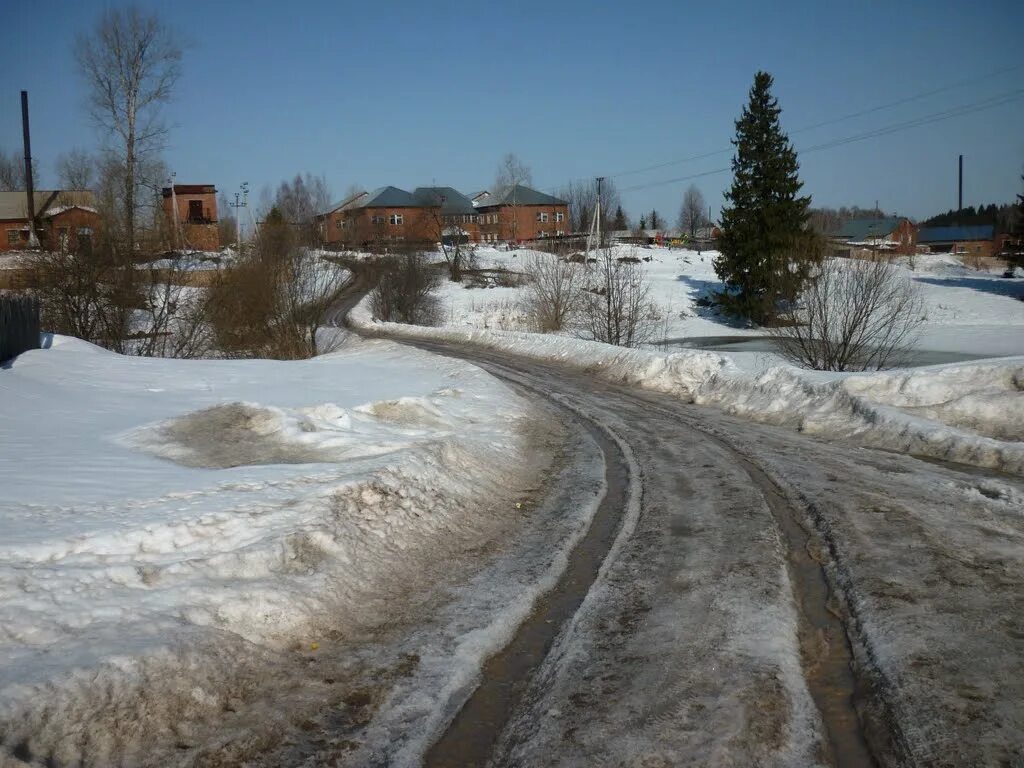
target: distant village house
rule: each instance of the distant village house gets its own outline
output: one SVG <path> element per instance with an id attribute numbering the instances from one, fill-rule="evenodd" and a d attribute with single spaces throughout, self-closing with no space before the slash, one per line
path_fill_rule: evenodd
<path id="1" fill-rule="evenodd" d="M 40 245 L 45 248 L 69 251 L 89 246 L 100 222 L 93 193 L 85 190 L 41 190 L 34 192 L 34 229 Z M 3 238 L 0 246 L 1 250 L 23 250 L 31 246 L 27 193 L 23 191 L 0 192 L 0 228 Z"/>

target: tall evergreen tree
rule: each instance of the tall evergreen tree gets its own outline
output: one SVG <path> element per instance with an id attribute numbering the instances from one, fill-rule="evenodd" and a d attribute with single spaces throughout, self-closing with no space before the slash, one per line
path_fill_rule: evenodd
<path id="1" fill-rule="evenodd" d="M 770 321 L 780 301 L 794 300 L 799 294 L 820 251 L 817 241 L 807 227 L 810 197 L 798 196 L 803 183 L 799 180 L 797 155 L 778 122 L 781 110 L 771 92 L 773 77 L 767 73 L 758 71 L 749 94 L 749 102 L 736 122 L 735 153 L 732 163 L 734 177 L 730 190 L 725 193 L 728 206 L 723 209 L 721 222 L 720 255 L 714 262 L 715 271 L 727 288 L 718 298 L 729 311 L 760 324 Z"/>
<path id="2" fill-rule="evenodd" d="M 618 231 L 622 231 L 628 229 L 628 222 L 620 204 L 616 208 L 616 209 L 612 225 L 613 230 Z"/>
<path id="3" fill-rule="evenodd" d="M 639 223 L 639 229 L 642 230 L 646 230 L 647 228 L 647 222 L 646 217 L 642 216 L 641 217 Z"/>
<path id="4" fill-rule="evenodd" d="M 656 230 L 660 229 L 663 224 L 662 220 L 656 210 L 652 210 L 650 214 L 650 228 Z"/>

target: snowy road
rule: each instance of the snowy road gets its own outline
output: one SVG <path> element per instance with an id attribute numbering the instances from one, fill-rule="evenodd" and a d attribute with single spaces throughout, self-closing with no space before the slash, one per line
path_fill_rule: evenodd
<path id="1" fill-rule="evenodd" d="M 582 607 L 563 626 L 520 701 L 503 704 L 509 724 L 462 722 L 474 709 L 473 700 L 427 757 L 430 765 L 461 765 L 487 741 L 493 765 L 872 765 L 951 765 L 1014 764 L 1024 741 L 1024 487 L 1020 480 L 809 438 L 787 429 L 758 425 L 671 398 L 599 382 L 579 372 L 459 346 L 420 342 L 422 348 L 471 360 L 512 383 L 571 407 L 613 436 L 634 476 L 635 520 L 623 509 L 623 531 Z M 477 696 L 494 695 L 486 674 Z M 474 707 L 493 719 L 495 707 Z"/>

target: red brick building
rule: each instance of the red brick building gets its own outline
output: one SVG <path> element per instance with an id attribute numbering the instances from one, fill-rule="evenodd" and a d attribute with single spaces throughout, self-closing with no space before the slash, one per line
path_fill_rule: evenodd
<path id="1" fill-rule="evenodd" d="M 479 242 L 476 210 L 469 199 L 451 187 L 421 187 L 409 192 L 390 185 L 371 192 L 361 192 L 336 204 L 318 217 L 324 242 L 351 248 L 382 250 L 407 246 L 420 247 L 431 247 L 443 240 L 448 241 L 457 238 L 462 242 Z"/>
<path id="2" fill-rule="evenodd" d="M 518 242 L 564 236 L 571 233 L 567 202 L 523 185 L 514 186 L 478 193 L 472 201 L 478 215 L 482 242 Z"/>
<path id="3" fill-rule="evenodd" d="M 96 230 L 100 224 L 100 216 L 96 209 L 93 193 L 85 190 L 40 190 L 34 192 L 35 232 L 41 246 L 48 249 L 76 250 L 92 242 Z M 23 191 L 0 193 L 0 250 L 20 250 L 30 247 L 29 222 L 27 207 L 27 194 Z"/>
<path id="4" fill-rule="evenodd" d="M 177 248 L 207 251 L 215 251 L 219 249 L 218 217 L 215 186 L 203 184 L 197 185 L 176 185 L 162 189 L 164 212 L 170 228 L 172 247 Z"/>
<path id="5" fill-rule="evenodd" d="M 570 234 L 568 204 L 562 200 L 518 184 L 515 188 L 479 193 L 472 199 L 450 187 L 418 187 L 411 193 L 393 186 L 383 187 L 371 192 L 361 192 L 337 203 L 318 217 L 324 242 L 351 248 L 385 249 L 402 245 L 425 246 L 457 240 L 467 243 L 525 241 Z"/>

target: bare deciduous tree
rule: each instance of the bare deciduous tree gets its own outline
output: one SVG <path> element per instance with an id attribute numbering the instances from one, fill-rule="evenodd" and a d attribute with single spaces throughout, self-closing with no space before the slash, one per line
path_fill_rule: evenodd
<path id="1" fill-rule="evenodd" d="M 316 223 L 316 216 L 326 210 L 330 204 L 330 192 L 325 177 L 307 174 L 297 174 L 291 182 L 285 181 L 279 185 L 275 198 L 274 205 L 289 223 L 297 227 L 302 243 L 310 246 L 318 244 L 321 240 L 320 230 Z"/>
<path id="2" fill-rule="evenodd" d="M 436 325 L 439 319 L 439 303 L 435 293 L 439 283 L 439 275 L 431 266 L 428 259 L 422 253 L 410 253 L 392 258 L 385 268 L 380 280 L 371 297 L 371 308 L 375 317 L 381 320 L 423 325 Z"/>
<path id="3" fill-rule="evenodd" d="M 708 221 L 705 201 L 700 191 L 695 185 L 691 184 L 686 191 L 682 202 L 677 224 L 680 230 L 688 233 L 691 239 L 695 239 L 697 230 L 706 225 Z"/>
<path id="4" fill-rule="evenodd" d="M 570 226 L 572 232 L 590 232 L 597 203 L 597 179 L 588 180 L 572 180 L 559 191 L 559 196 L 568 202 Z M 602 216 L 601 227 L 603 234 L 614 229 L 617 208 L 621 210 L 621 198 L 612 179 L 607 178 L 602 182 L 601 195 Z"/>
<path id="5" fill-rule="evenodd" d="M 511 230 L 513 243 L 518 240 L 518 217 L 517 188 L 521 185 L 529 186 L 533 183 L 531 169 L 513 153 L 507 153 L 503 158 L 497 169 L 494 187 L 498 190 L 508 188 L 512 190 L 510 199 L 511 207 Z"/>
<path id="6" fill-rule="evenodd" d="M 529 281 L 525 289 L 524 304 L 534 326 L 538 331 L 546 333 L 560 331 L 568 327 L 580 304 L 582 286 L 585 274 L 585 268 L 552 255 L 534 253 L 525 260 L 524 271 Z"/>
<path id="7" fill-rule="evenodd" d="M 161 149 L 167 130 L 160 120 L 160 107 L 169 100 L 180 73 L 181 50 L 170 31 L 155 13 L 151 14 L 132 6 L 125 10 L 109 9 L 104 12 L 92 34 L 78 38 L 75 56 L 89 89 L 91 112 L 94 120 L 116 140 L 112 149 L 123 174 L 119 199 L 123 220 L 126 253 L 130 255 L 136 247 L 136 226 L 139 191 L 139 164 Z"/>
<path id="8" fill-rule="evenodd" d="M 26 189 L 26 180 L 24 156 L 22 152 L 18 151 L 14 152 L 9 155 L 0 149 L 0 191 L 22 191 Z M 37 167 L 33 160 L 33 187 L 38 189 Z"/>
<path id="9" fill-rule="evenodd" d="M 73 149 L 58 156 L 56 163 L 56 169 L 60 187 L 66 190 L 92 190 L 97 180 L 97 162 L 87 151 L 77 148 Z"/>
<path id="10" fill-rule="evenodd" d="M 925 318 L 924 304 L 918 287 L 896 268 L 883 261 L 833 258 L 820 262 L 805 288 L 800 305 L 793 304 L 779 314 L 780 325 L 769 330 L 778 341 L 782 354 L 794 363 L 811 369 L 840 371 L 881 369 L 899 364 L 915 342 L 917 332 Z"/>
<path id="11" fill-rule="evenodd" d="M 650 340 L 657 329 L 658 311 L 649 298 L 650 288 L 643 270 L 635 256 L 617 257 L 611 247 L 598 251 L 597 263 L 591 267 L 589 284 L 582 295 L 582 335 L 586 338 L 618 346 L 636 347 Z"/>

